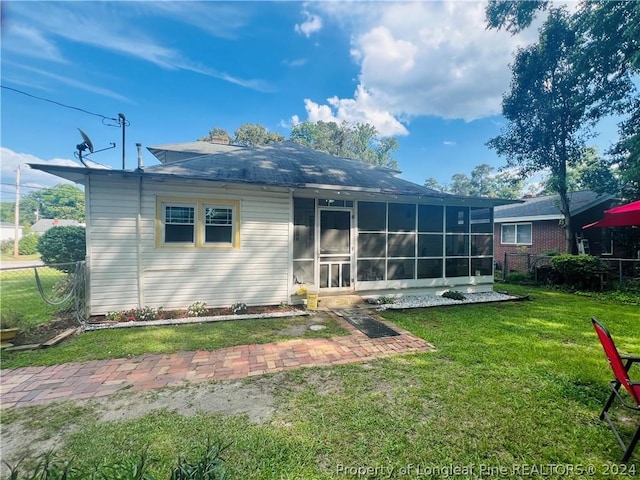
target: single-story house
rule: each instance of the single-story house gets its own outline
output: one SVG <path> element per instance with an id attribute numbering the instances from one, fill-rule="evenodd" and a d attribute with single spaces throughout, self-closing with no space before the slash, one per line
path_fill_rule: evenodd
<path id="1" fill-rule="evenodd" d="M 79 226 L 80 224 L 77 220 L 60 219 L 56 218 L 52 219 L 46 218 L 42 218 L 35 222 L 32 226 L 30 231 L 38 235 L 42 235 L 43 234 L 50 229 L 54 227 L 71 226 Z"/>
<path id="2" fill-rule="evenodd" d="M 90 315 L 140 306 L 183 308 L 196 301 L 205 301 L 209 307 L 218 307 L 243 302 L 250 306 L 297 302 L 300 286 L 314 286 L 323 294 L 380 294 L 394 292 L 440 293 L 452 289 L 468 292 L 490 291 L 493 283 L 493 207 L 512 201 L 449 195 L 400 179 L 396 171 L 354 160 L 336 158 L 289 141 L 260 147 L 214 146 L 188 144 L 149 148 L 162 163 L 133 170 L 109 170 L 70 166 L 34 164 L 35 168 L 84 185 L 86 200 L 87 253 Z"/>
<path id="3" fill-rule="evenodd" d="M 14 223 L 6 222 L 0 222 L 0 241 L 14 240 L 16 236 L 16 229 Z M 22 226 L 18 226 L 18 240 L 22 237 L 23 233 L 22 230 Z"/>
<path id="4" fill-rule="evenodd" d="M 554 251 L 558 253 L 589 253 L 593 255 L 614 255 L 614 246 L 610 236 L 606 229 L 592 229 L 582 230 L 582 226 L 600 219 L 604 211 L 611 207 L 614 201 L 614 195 L 600 195 L 591 191 L 577 191 L 569 194 L 571 221 L 576 237 L 571 252 L 567 252 L 564 224 L 564 218 L 560 211 L 559 196 L 557 195 L 527 198 L 521 203 L 497 206 L 494 213 L 495 228 L 494 237 L 494 253 L 497 261 L 502 261 L 505 253 L 526 253 L 538 255 Z"/>

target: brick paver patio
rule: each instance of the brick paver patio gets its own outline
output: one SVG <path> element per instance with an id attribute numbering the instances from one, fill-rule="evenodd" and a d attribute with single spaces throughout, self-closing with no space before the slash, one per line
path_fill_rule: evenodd
<path id="1" fill-rule="evenodd" d="M 84 399 L 112 395 L 122 390 L 137 391 L 222 379 L 239 379 L 251 376 L 267 374 L 308 366 L 326 366 L 367 361 L 391 355 L 430 351 L 435 350 L 431 344 L 395 326 L 391 326 L 402 335 L 375 339 L 371 339 L 340 318 L 341 326 L 351 331 L 350 335 L 341 337 L 308 339 L 296 339 L 274 343 L 236 346 L 213 351 L 181 352 L 168 355 L 144 355 L 132 358 L 104 360 L 39 367 L 30 367 L 1 370 L 0 392 L 2 408 L 16 407 L 47 403 L 58 400 Z"/>

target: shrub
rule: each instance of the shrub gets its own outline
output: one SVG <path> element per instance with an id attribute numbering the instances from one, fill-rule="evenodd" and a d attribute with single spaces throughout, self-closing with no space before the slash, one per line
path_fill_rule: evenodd
<path id="1" fill-rule="evenodd" d="M 551 260 L 553 268 L 557 276 L 557 282 L 568 286 L 575 289 L 599 290 L 601 283 L 601 275 L 606 272 L 606 265 L 597 257 L 589 255 L 577 255 L 563 254 L 553 257 Z"/>
<path id="2" fill-rule="evenodd" d="M 39 236 L 35 234 L 29 234 L 22 237 L 19 242 L 19 255 L 33 255 L 38 253 Z"/>
<path id="3" fill-rule="evenodd" d="M 0 244 L 0 252 L 7 255 L 12 255 L 14 251 L 14 242 L 13 238 L 8 240 L 2 241 Z"/>
<path id="4" fill-rule="evenodd" d="M 197 301 L 188 306 L 187 311 L 187 315 L 190 317 L 196 317 L 205 316 L 208 312 L 206 302 L 201 302 Z"/>
<path id="5" fill-rule="evenodd" d="M 247 313 L 248 309 L 248 308 L 246 304 L 241 302 L 238 302 L 231 305 L 230 309 L 233 313 L 234 314 L 242 314 Z"/>
<path id="6" fill-rule="evenodd" d="M 158 319 L 163 312 L 161 308 L 157 310 L 148 306 L 141 308 L 136 308 L 123 311 L 113 312 L 106 313 L 105 319 L 109 321 L 124 322 L 131 321 L 149 321 Z"/>
<path id="7" fill-rule="evenodd" d="M 442 295 L 442 297 L 451 299 L 459 301 L 465 300 L 466 298 L 461 292 L 457 291 L 445 291 Z"/>
<path id="8" fill-rule="evenodd" d="M 45 264 L 69 264 L 84 260 L 86 253 L 86 233 L 83 227 L 74 226 L 52 227 L 40 237 L 38 244 L 38 249 Z M 73 271 L 75 265 L 59 265 L 54 268 L 67 272 Z"/>

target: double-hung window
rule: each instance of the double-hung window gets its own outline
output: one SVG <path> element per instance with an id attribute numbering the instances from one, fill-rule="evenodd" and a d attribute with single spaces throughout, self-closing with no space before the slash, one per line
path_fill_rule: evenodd
<path id="1" fill-rule="evenodd" d="M 517 223 L 515 224 L 502 224 L 501 229 L 501 244 L 526 245 L 532 245 L 532 223 Z"/>
<path id="2" fill-rule="evenodd" d="M 163 204 L 164 232 L 163 244 L 170 244 L 194 245 L 196 229 L 195 220 L 195 205 L 189 204 L 177 204 Z"/>
<path id="3" fill-rule="evenodd" d="M 239 212 L 240 202 L 233 200 L 217 200 L 195 199 L 188 201 L 166 197 L 157 197 L 157 214 L 156 243 L 158 247 L 188 247 L 239 248 L 240 234 Z"/>
<path id="4" fill-rule="evenodd" d="M 212 244 L 233 245 L 234 236 L 233 219 L 234 217 L 233 212 L 234 210 L 232 206 L 214 205 L 204 205 L 204 217 L 205 221 L 204 244 Z"/>

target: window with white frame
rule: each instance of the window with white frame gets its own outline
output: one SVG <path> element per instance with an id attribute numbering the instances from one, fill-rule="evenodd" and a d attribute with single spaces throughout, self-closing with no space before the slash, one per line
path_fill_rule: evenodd
<path id="1" fill-rule="evenodd" d="M 205 232 L 204 244 L 225 244 L 229 245 L 233 244 L 233 236 L 234 230 L 233 226 L 234 210 L 232 206 L 214 205 L 204 205 Z"/>
<path id="2" fill-rule="evenodd" d="M 163 204 L 163 213 L 164 235 L 163 242 L 166 244 L 182 244 L 193 245 L 195 242 L 195 205 L 191 204 L 179 204 Z"/>
<path id="3" fill-rule="evenodd" d="M 532 245 L 532 223 L 516 223 L 514 224 L 501 224 L 501 244 L 526 245 Z"/>
<path id="4" fill-rule="evenodd" d="M 202 199 L 193 199 L 193 201 L 184 201 L 167 197 L 157 197 L 157 216 L 156 243 L 158 247 L 223 247 L 239 248 L 239 201 L 229 200 L 222 200 L 210 201 Z"/>

